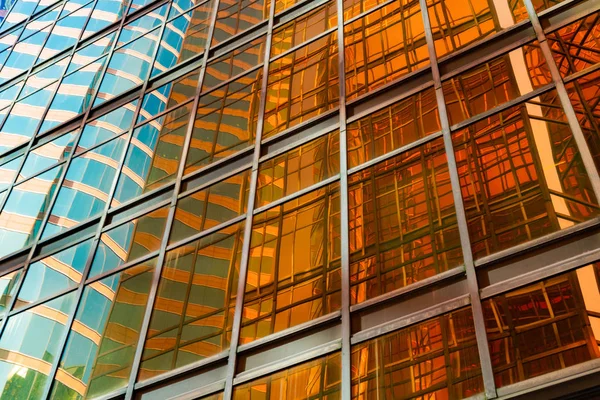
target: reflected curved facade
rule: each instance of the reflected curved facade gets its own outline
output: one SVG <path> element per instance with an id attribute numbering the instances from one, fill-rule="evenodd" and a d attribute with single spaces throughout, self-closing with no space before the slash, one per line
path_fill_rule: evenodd
<path id="1" fill-rule="evenodd" d="M 15 399 L 331 399 L 404 398 L 467 399 L 597 395 L 600 363 L 600 75 L 600 6 L 595 1 L 489 0 L 19 0 L 0 3 L 0 397 Z"/>

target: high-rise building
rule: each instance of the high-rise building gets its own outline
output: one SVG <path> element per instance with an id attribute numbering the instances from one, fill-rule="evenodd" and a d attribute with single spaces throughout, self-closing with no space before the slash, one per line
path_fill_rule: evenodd
<path id="1" fill-rule="evenodd" d="M 390 399 L 600 398 L 600 1 L 594 0 L 16 0 L 0 2 L 0 399 L 126 399 L 345 400 Z"/>

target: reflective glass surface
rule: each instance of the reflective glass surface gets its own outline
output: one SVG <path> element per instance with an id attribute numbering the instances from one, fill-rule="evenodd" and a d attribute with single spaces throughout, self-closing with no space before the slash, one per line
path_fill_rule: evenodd
<path id="1" fill-rule="evenodd" d="M 410 398 L 459 399 L 471 397 L 483 391 L 483 384 L 475 336 L 475 329 L 471 309 L 466 308 L 422 322 L 416 325 L 352 346 L 352 399 L 381 398 L 405 399 Z"/>
<path id="2" fill-rule="evenodd" d="M 529 101 L 493 115 L 457 132 L 453 136 L 457 165 L 467 217 L 472 249 L 476 259 L 571 226 L 597 216 L 600 212 L 590 181 L 578 156 L 578 150 L 554 90 Z"/>
<path id="3" fill-rule="evenodd" d="M 554 389 L 541 387 L 558 382 L 568 392 L 574 373 L 589 374 L 600 361 L 600 263 L 596 262 L 600 187 L 600 2 L 587 0 L 0 0 L 0 398 L 5 399 L 165 398 L 250 399 L 341 399 L 341 376 L 347 376 L 352 399 L 452 399 L 494 397 L 493 376 L 501 398 L 528 386 L 540 398 Z M 341 363 L 340 345 L 349 341 L 350 362 Z"/>
<path id="4" fill-rule="evenodd" d="M 352 303 L 358 303 L 436 275 L 462 263 L 462 255 L 448 168 L 442 140 L 438 139 L 425 146 L 407 152 L 349 177 L 349 242 Z"/>
<path id="5" fill-rule="evenodd" d="M 599 338 L 600 334 L 600 266 L 596 263 L 539 282 L 492 298 L 483 302 L 485 320 L 496 385 L 500 387 L 555 371 L 593 359 L 600 358 Z"/>
<path id="6" fill-rule="evenodd" d="M 340 307 L 340 259 L 339 191 L 336 185 L 331 185 L 285 203 L 255 216 L 250 251 L 250 258 L 246 283 L 242 326 L 240 334 L 242 343 L 246 343 L 303 323 L 307 322 L 336 310 Z"/>
<path id="7" fill-rule="evenodd" d="M 429 64 L 429 59 L 423 23 L 418 0 L 408 1 L 396 2 L 378 9 L 346 26 L 344 34 L 345 46 L 346 96 L 349 100 L 373 90 L 378 87 L 395 80 L 404 75 Z"/>
<path id="8" fill-rule="evenodd" d="M 294 399 L 298 400 L 319 399 L 337 400 L 341 398 L 340 388 L 341 380 L 341 355 L 337 353 L 307 362 L 235 387 L 232 398 L 236 400 L 255 400 L 268 398 L 275 400 Z"/>
<path id="9" fill-rule="evenodd" d="M 148 334 L 145 341 L 141 367 L 138 379 L 143 380 L 216 354 L 229 348 L 243 236 L 244 224 L 236 224 L 210 235 L 167 252 L 158 289 L 158 294 L 153 309 Z"/>
<path id="10" fill-rule="evenodd" d="M 129 375 L 151 284 L 153 271 L 156 263 L 156 258 L 100 280 L 86 286 L 81 300 L 63 353 L 52 389 L 52 398 L 71 399 L 95 398 L 126 385 Z"/>

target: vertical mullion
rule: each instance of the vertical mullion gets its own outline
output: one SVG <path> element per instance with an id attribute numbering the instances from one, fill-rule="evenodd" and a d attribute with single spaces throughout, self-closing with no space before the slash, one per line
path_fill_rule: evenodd
<path id="1" fill-rule="evenodd" d="M 259 163 L 265 111 L 267 99 L 268 77 L 274 19 L 275 6 L 276 0 L 271 0 L 269 14 L 263 69 L 260 96 L 256 134 L 254 148 L 246 218 L 244 228 L 244 232 L 239 274 L 235 308 L 233 320 L 228 362 L 226 370 L 223 400 L 228 400 L 232 398 L 233 390 L 233 380 L 235 375 L 239 340 L 248 267 L 249 263 L 252 232 L 252 225 L 258 181 Z"/>
<path id="2" fill-rule="evenodd" d="M 468 292 L 470 296 L 478 350 L 486 398 L 496 398 L 497 396 L 484 318 L 471 246 L 458 173 L 442 86 L 433 37 L 428 13 L 427 0 L 419 0 L 421 9 L 430 60 L 442 130 L 444 144 L 448 165 L 460 239 L 466 272 Z"/>
<path id="3" fill-rule="evenodd" d="M 215 26 L 215 21 L 219 5 L 219 0 L 214 0 L 210 28 L 208 33 L 198 79 L 195 97 L 193 102 L 183 146 L 181 159 L 179 165 L 170 204 L 164 232 L 154 273 L 146 307 L 135 352 L 125 397 L 126 400 L 132 399 L 134 392 L 134 388 L 141 362 L 147 334 L 154 305 L 158 292 L 158 288 L 164 263 L 170 232 L 174 221 L 178 195 L 181 188 L 181 183 L 185 168 L 188 152 L 193 134 L 196 116 L 200 95 L 208 58 L 209 50 Z M 169 10 L 167 10 L 163 30 L 165 29 L 168 19 Z M 162 38 L 162 32 L 159 38 L 159 46 L 157 46 L 157 52 Z"/>
<path id="4" fill-rule="evenodd" d="M 344 0 L 337 0 L 338 47 L 339 110 L 340 176 L 340 222 L 341 230 L 340 234 L 341 246 L 341 332 L 342 338 L 341 361 L 341 399 L 346 400 L 351 399 L 351 346 L 350 339 L 351 331 L 350 308 L 350 266 L 349 243 L 349 209 L 348 176 L 346 106 L 345 52 L 344 37 Z M 375 205 L 376 200 L 374 196 L 373 200 Z"/>
<path id="5" fill-rule="evenodd" d="M 135 123 L 143 105 L 143 97 L 148 85 L 148 80 L 146 80 L 143 85 L 138 96 L 138 104 L 129 127 L 129 132 L 120 136 L 127 138 L 113 181 L 108 193 L 107 200 L 99 220 L 94 239 L 82 274 L 82 278 L 76 291 L 75 308 L 71 314 L 65 326 L 66 328 L 60 339 L 58 347 L 59 351 L 48 376 L 48 380 L 45 387 L 43 398 L 49 398 L 51 389 L 62 357 L 65 350 L 67 341 L 78 311 L 85 287 L 85 283 L 90 272 L 95 253 L 101 240 L 102 230 L 107 218 L 108 212 L 110 208 L 126 158 L 128 150 L 131 145 L 131 139 L 133 135 Z M 166 26 L 166 21 L 170 6 L 167 9 L 158 39 L 158 43 L 154 51 L 151 64 L 152 65 L 160 47 L 160 41 L 162 32 Z M 123 18 L 120 31 L 123 29 L 125 18 Z M 82 124 L 81 132 L 85 126 Z M 51 208 L 47 212 L 51 214 Z M 91 104 L 88 110 L 92 109 Z M 113 140 L 119 140 L 118 137 Z"/>
<path id="6" fill-rule="evenodd" d="M 549 69 L 561 103 L 581 157 L 597 200 L 600 200 L 600 177 L 587 143 L 576 114 L 561 76 L 553 57 L 544 32 L 534 7 L 531 0 L 523 0 L 531 21 L 547 65 Z"/>

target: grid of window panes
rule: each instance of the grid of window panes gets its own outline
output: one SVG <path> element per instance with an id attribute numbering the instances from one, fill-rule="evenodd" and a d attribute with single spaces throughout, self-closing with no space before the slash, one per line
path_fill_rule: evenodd
<path id="1" fill-rule="evenodd" d="M 166 385 L 192 370 L 213 371 L 223 383 L 201 393 L 207 398 L 264 399 L 464 398 L 482 396 L 547 374 L 600 359 L 600 263 L 582 262 L 481 298 L 482 273 L 495 259 L 507 263 L 527 246 L 600 224 L 600 2 L 585 0 L 10 0 L 0 20 L 0 398 L 30 399 L 130 398 L 147 386 Z M 436 292 L 458 280 L 470 281 L 468 299 L 378 331 L 362 325 L 365 313 L 393 305 L 398 308 L 424 290 L 431 294 L 429 309 L 438 303 Z M 333 334 L 341 344 L 309 357 L 285 358 L 253 370 L 249 351 L 260 353 L 336 324 L 351 327 Z M 382 326 L 396 318 L 391 310 Z"/>

